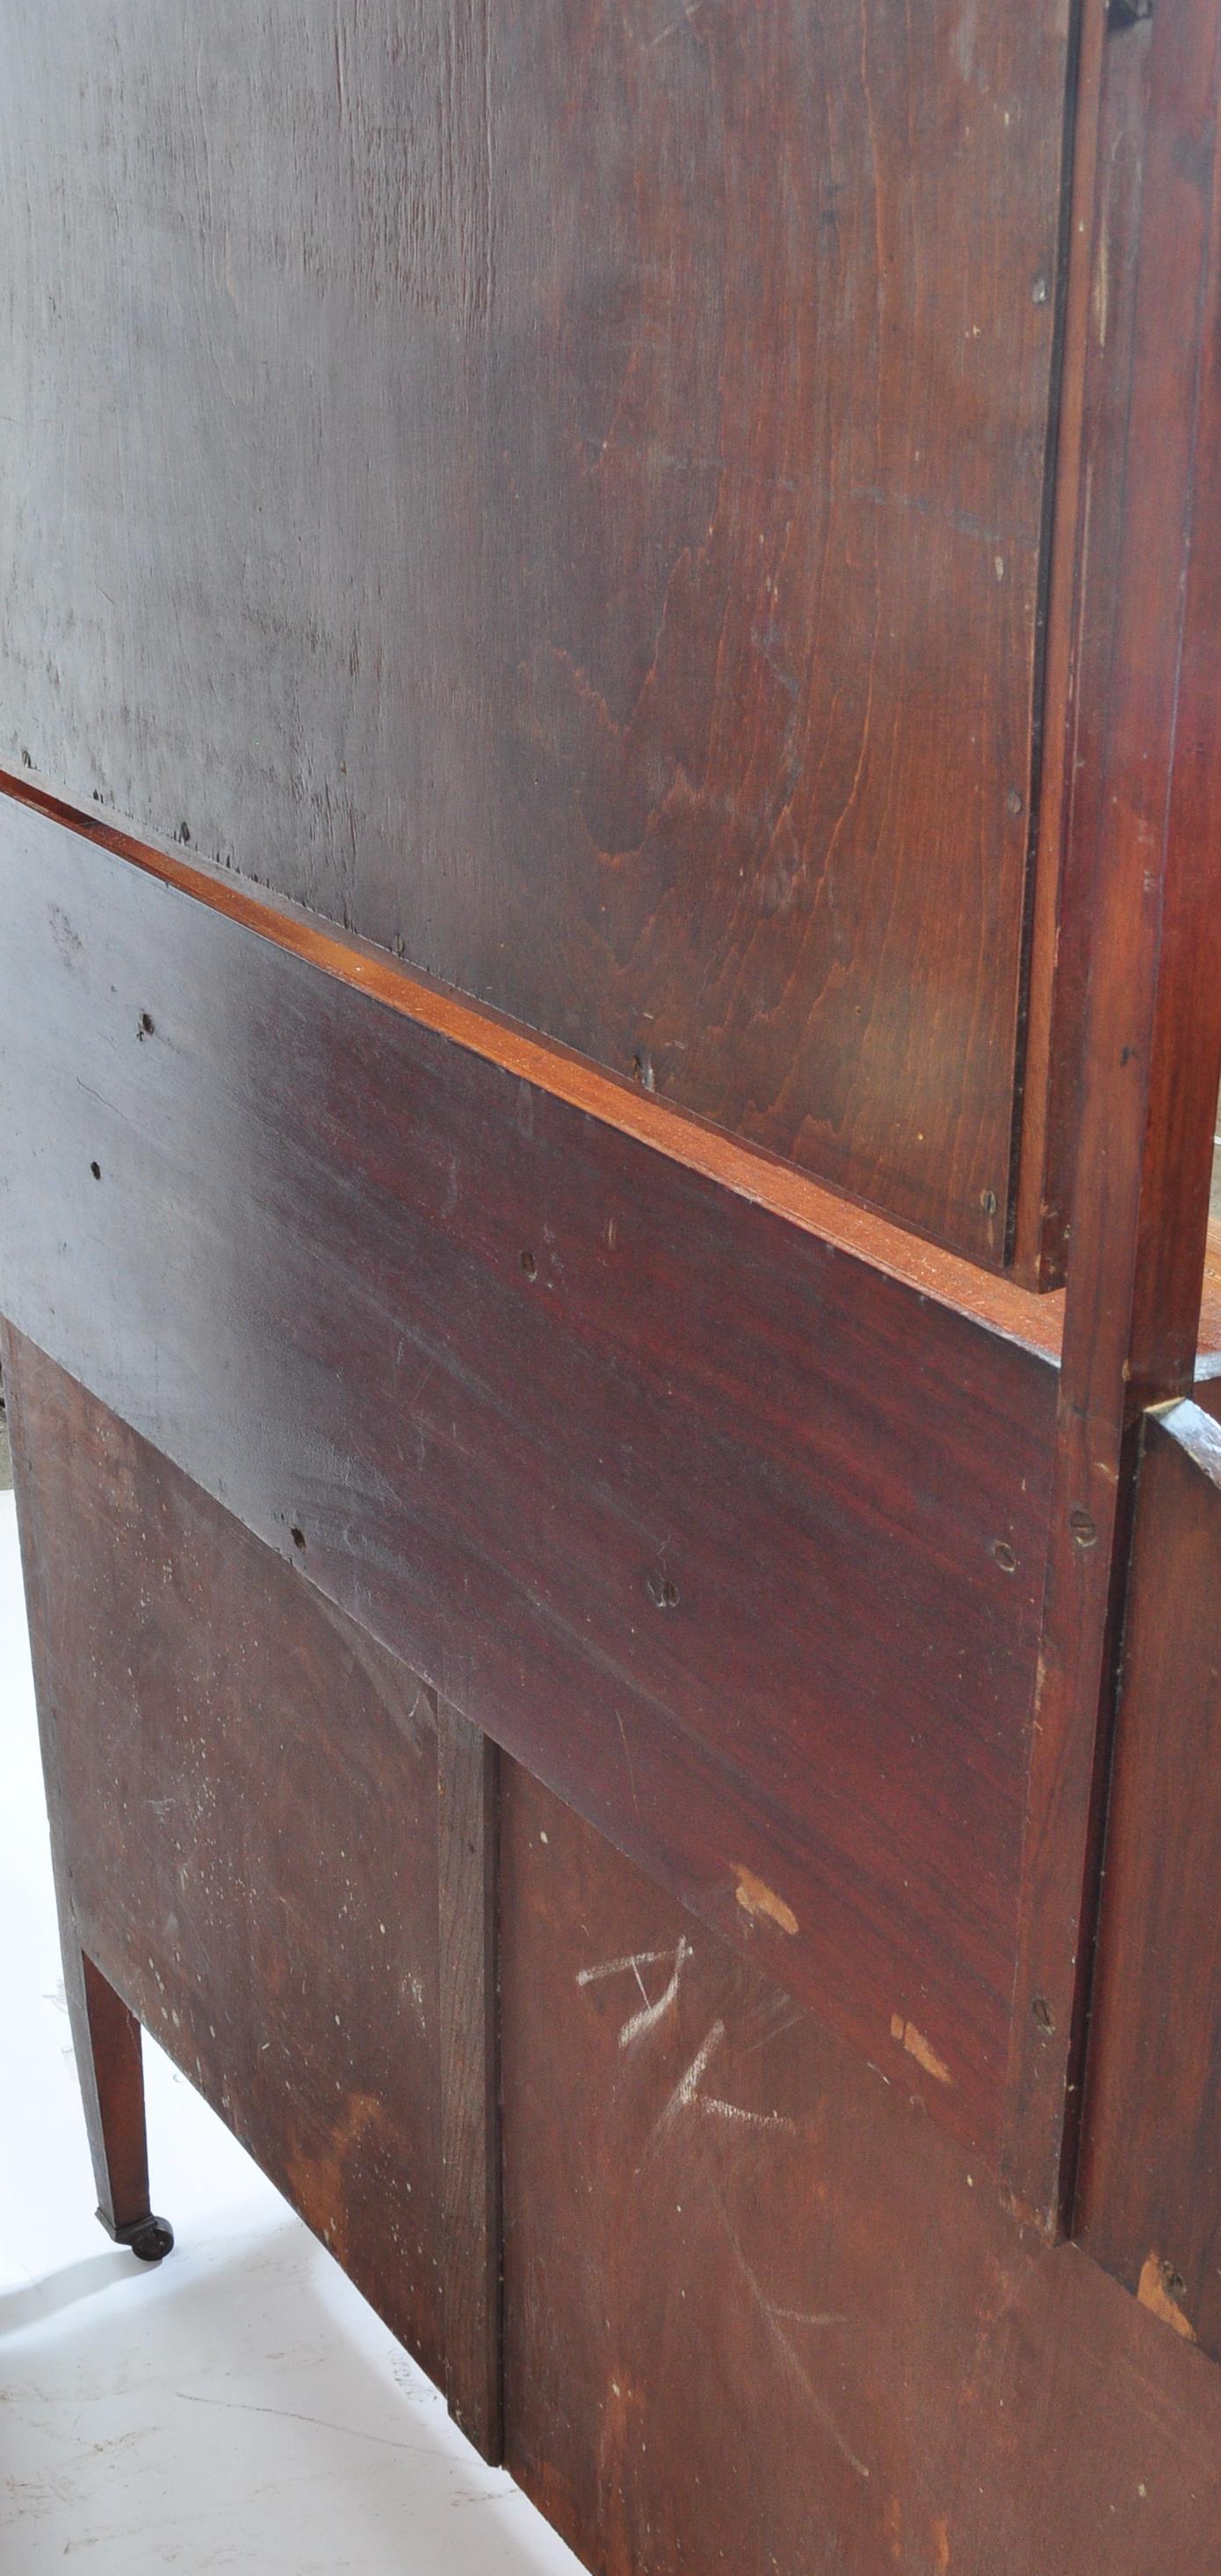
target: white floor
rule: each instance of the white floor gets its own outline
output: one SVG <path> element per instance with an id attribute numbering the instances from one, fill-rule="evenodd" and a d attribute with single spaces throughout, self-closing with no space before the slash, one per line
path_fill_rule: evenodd
<path id="1" fill-rule="evenodd" d="M 146 2041 L 153 2196 L 177 2230 L 177 2250 L 158 2271 L 109 2246 L 96 2221 L 63 1999 L 11 1492 L 0 1494 L 0 2501 L 0 2564 L 5 2576 L 38 2576 L 79 2558 L 83 2576 L 149 2576 L 149 2571 L 234 2569 L 259 2576 L 578 2576 L 577 2563 L 505 2475 L 487 2471 L 449 2421 L 443 2402 L 184 2080 Z"/>

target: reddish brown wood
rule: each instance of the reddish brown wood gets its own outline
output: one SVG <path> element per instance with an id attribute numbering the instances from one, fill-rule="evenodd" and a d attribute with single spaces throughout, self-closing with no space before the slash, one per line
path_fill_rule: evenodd
<path id="1" fill-rule="evenodd" d="M 1122 2576 L 1216 2576 L 1221 2566 L 1221 2375 L 1070 2245 L 1048 2246 L 1005 2214 L 976 2163 L 908 2100 L 787 2003 L 755 1965 L 730 1953 L 518 1769 L 507 1766 L 503 1883 L 508 2465 L 598 2576 L 680 2576 L 721 2566 L 757 2576 Z"/>
<path id="2" fill-rule="evenodd" d="M 571 1106 L 43 816 L 9 804 L 0 843 L 13 998 L 0 1039 L 0 1175 L 18 1220 L 0 1240 L 0 1293 L 16 1321 L 478 1725 L 520 1756 L 716 1925 L 773 1959 L 775 1973 L 878 2059 L 896 2059 L 958 2132 L 994 2147 L 1010 1996 L 1025 1737 L 1034 1669 L 1054 1380 L 1045 1360 Z"/>
<path id="3" fill-rule="evenodd" d="M 832 1247 L 852 1254 L 938 1303 L 988 1324 L 1002 1335 L 1055 1358 L 1060 1351 L 1064 1296 L 1032 1293 L 920 1238 L 811 1179 L 780 1159 L 739 1143 L 712 1125 L 588 1064 L 582 1057 L 431 980 L 401 969 L 376 944 L 334 930 L 296 903 L 266 900 L 254 886 L 213 865 L 186 860 L 166 843 L 139 839 L 109 818 L 71 805 L 39 779 L 0 771 L 0 816 L 9 816 L 11 803 L 29 808 L 242 927 L 488 1061 L 757 1205 L 784 1216 Z"/>
<path id="4" fill-rule="evenodd" d="M 450 2410 L 485 2459 L 494 2464 L 502 2458 L 501 2194 L 497 1888 L 499 1757 L 494 1744 L 444 1703 L 438 1713 L 438 1795 L 441 2137 L 444 2219 L 445 2388 Z"/>
<path id="5" fill-rule="evenodd" d="M 169 16 L 157 0 L 55 10 L 12 0 L 0 116 L 5 189 L 5 442 L 0 467 L 0 748 L 313 904 L 451 981 L 989 1263 L 1004 1258 L 1014 1108 L 1068 90 L 1070 0 L 1019 8 L 941 0 L 834 6 L 532 0 L 505 11 L 480 0 L 231 0 Z"/>
<path id="6" fill-rule="evenodd" d="M 1135 233 L 1136 290 L 1123 451 L 1122 526 L 1114 577 L 1104 573 L 1108 674 L 1088 788 L 1076 801 L 1073 826 L 1092 842 L 1093 943 L 1037 1722 L 1032 1738 L 1020 1955 L 1015 1996 L 1008 2175 L 1018 2201 L 1054 2226 L 1070 2191 L 1116 1630 L 1126 1552 L 1134 1428 L 1143 1407 L 1191 1385 L 1203 1275 L 1214 1113 L 1221 1056 L 1221 911 L 1217 891 L 1221 737 L 1215 663 L 1221 601 L 1221 349 L 1218 302 L 1216 140 L 1221 19 L 1201 0 L 1112 37 L 1150 47 Z"/>
<path id="7" fill-rule="evenodd" d="M 67 2007 L 98 2204 L 98 2216 L 110 2235 L 129 2241 L 151 2218 L 140 2023 L 80 1944 L 74 1900 L 75 1821 L 65 1798 L 51 1677 L 40 1654 L 35 1654 L 35 1670 Z M 18 1473 L 18 1498 L 25 1584 L 32 1629 L 40 1639 L 56 1612 L 47 1595 L 37 1498 L 27 1471 L 31 1450 L 19 1345 L 0 1324 L 0 1362 L 4 1369 L 8 1426 Z"/>
<path id="8" fill-rule="evenodd" d="M 1131 363 L 1141 169 L 1147 111 L 1148 23 L 1109 29 L 1105 0 L 1089 0 L 1079 13 L 1079 61 L 1065 277 L 1064 339 L 1047 612 L 1047 638 L 1029 970 L 1014 1264 L 1018 1276 L 1049 1282 L 1064 1278 L 1079 1118 L 1081 1055 L 1090 956 L 1096 852 L 1090 835 L 1074 827 L 1079 797 L 1092 795 L 1106 719 L 1113 586 L 1121 536 L 1126 412 Z"/>
<path id="9" fill-rule="evenodd" d="M 1216 1378 L 1148 1426 L 1138 1489 L 1097 1964 L 1093 1993 L 1077 2229 L 1084 2246 L 1182 2333 L 1221 2357 L 1221 2276 L 1217 2260 L 1221 2210 L 1221 1941 L 1216 1894 L 1221 1828 L 1221 1773 L 1217 1758 L 1221 1705 L 1221 1433 Z"/>
<path id="10" fill-rule="evenodd" d="M 435 2377 L 445 2376 L 440 2149 L 435 1720 L 422 1685 L 29 1344 L 9 1334 L 5 1360 L 23 1501 L 32 1631 L 61 1881 L 70 1891 L 64 1963 L 71 1978 L 74 1937 L 107 1982 L 91 1990 L 128 2057 L 107 2138 L 113 2154 L 126 2109 L 125 2187 L 135 2191 L 140 2151 L 132 2076 L 138 2015 Z"/>
<path id="11" fill-rule="evenodd" d="M 907 2100 L 786 2002 L 757 1964 L 720 1943 L 519 1770 L 507 1765 L 503 1883 L 510 2463 L 592 2567 L 608 2576 L 686 2576 L 691 2566 L 848 2566 L 858 2576 L 1209 2576 L 1221 2567 L 1221 2382 L 1207 2361 L 1069 2246 L 1050 2250 L 1003 2213 L 974 2162 Z M 193 2075 L 197 2031 L 205 2086 L 245 2135 L 259 2124 L 277 2152 L 332 2106 L 363 2054 L 401 2085 L 397 2150 L 370 2178 L 381 2225 L 366 2285 L 439 2369 L 437 2346 L 403 2298 L 402 2248 L 385 2226 L 391 2182 L 423 2233 L 417 2295 L 436 2320 L 441 2198 L 423 2108 L 438 2101 L 438 2025 L 386 2015 L 386 1962 L 369 1957 L 358 2033 L 334 2038 L 333 1981 L 351 1940 L 328 1869 L 345 1806 L 310 1785 L 367 1756 L 369 1788 L 354 1801 L 371 1895 L 393 1844 L 402 1968 L 420 1973 L 405 1916 L 427 1947 L 429 1777 L 418 1780 L 403 1719 L 417 1689 L 202 1495 L 26 1346 L 16 1352 L 26 1491 L 49 1549 L 56 1628 L 35 1627 L 73 1777 L 113 1775 L 96 1814 L 102 1848 L 77 1834 L 86 1885 L 103 1874 L 118 1833 L 139 1867 L 129 1901 L 165 1982 L 147 1976 L 149 2017 Z M 148 1881 L 153 1825 L 120 1813 L 134 1703 L 157 1709 L 164 1767 L 149 1788 L 160 1799 L 187 1743 L 276 1744 L 296 1828 L 291 1841 L 258 1839 L 245 1769 L 217 1763 L 218 1827 L 249 1866 L 264 1923 L 292 1888 L 290 1980 L 231 1986 L 234 1957 L 206 1936 L 182 1977 L 180 1931 L 164 1912 L 174 1861 Z M 343 2259 L 354 2262 L 362 2152 L 353 2146 L 330 2185 L 328 2209 L 348 2208 Z M 240 2046 L 242 1996 L 263 2050 Z M 200 1618 L 206 1587 L 228 1655 Z M 141 1589 L 156 1616 L 124 1617 Z M 424 2054 L 400 2061 L 417 2026 Z"/>
<path id="12" fill-rule="evenodd" d="M 95 1966 L 69 1938 L 64 1944 L 65 1988 L 101 2220 L 112 2237 L 127 2238 L 151 2216 L 140 2025 Z"/>

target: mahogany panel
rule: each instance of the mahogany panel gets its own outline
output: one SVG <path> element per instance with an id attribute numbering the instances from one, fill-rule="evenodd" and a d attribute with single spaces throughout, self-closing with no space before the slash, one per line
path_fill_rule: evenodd
<path id="1" fill-rule="evenodd" d="M 315 905 L 443 977 L 993 1265 L 1005 1252 L 1020 1029 L 1070 82 L 1070 0 L 981 9 L 974 0 L 768 0 L 622 0 L 412 0 L 73 0 L 11 0 L 0 105 L 6 434 L 0 464 L 0 744 L 58 781 Z"/>
<path id="2" fill-rule="evenodd" d="M 501 1913 L 505 2098 L 507 2457 L 512 2470 L 597 2576 L 678 2576 L 724 2567 L 744 2576 L 1217 2576 L 1221 2566 L 1221 2375 L 1070 2245 L 1050 2248 L 1004 2213 L 976 2163 L 911 2101 L 851 2055 L 514 1766 L 506 1766 Z"/>
<path id="3" fill-rule="evenodd" d="M 61 1886 L 71 1892 L 64 1949 L 72 1934 L 434 2377 L 444 2378 L 439 2040 L 436 1725 L 422 1684 L 30 1344 L 9 1333 L 5 1358 L 48 1789 Z M 172 2215 L 172 2173 L 157 2180 Z"/>
<path id="4" fill-rule="evenodd" d="M 1216 1379 L 1148 1425 L 1138 1487 L 1091 2023 L 1077 2229 L 1086 2248 L 1188 2336 L 1221 2357 L 1221 1929 L 1217 1901 L 1217 1856 L 1221 1840 L 1221 1435 Z"/>
<path id="5" fill-rule="evenodd" d="M 444 2287 L 447 2401 L 456 2420 L 486 2460 L 497 2464 L 502 2457 L 501 2240 L 497 1924 L 499 1757 L 494 1744 L 444 1703 L 438 1710 L 438 1820 L 441 2132 L 444 2210 Z"/>
<path id="6" fill-rule="evenodd" d="M 1012 1985 L 1017 1868 L 1056 1381 L 1046 1359 L 495 1064 L 338 975 L 36 812 L 8 803 L 0 836 L 10 995 L 0 1042 L 0 1297 L 15 1321 L 470 1717 L 875 2057 L 903 2065 L 948 2125 L 994 2148 Z"/>
<path id="7" fill-rule="evenodd" d="M 1213 0 L 1187 0 L 1115 29 L 1108 58 L 1144 118 L 1133 156 L 1137 199 L 1124 234 L 1135 286 L 1118 294 L 1116 318 L 1132 336 L 1123 421 L 1121 482 L 1104 515 L 1116 539 L 1087 580 L 1083 616 L 1101 620 L 1106 646 L 1088 657 L 1106 684 L 1080 748 L 1084 771 L 1071 810 L 1092 891 L 1091 948 L 1037 1719 L 1033 1726 L 1006 2170 L 1016 2198 L 1054 2227 L 1070 2206 L 1115 1671 L 1129 1541 L 1132 1486 L 1141 1411 L 1189 1391 L 1197 1352 L 1221 1041 L 1221 698 L 1216 681 L 1221 621 L 1221 19 Z M 1110 169 L 1098 169 L 1096 240 L 1111 240 Z M 1107 368 L 1105 296 L 1088 364 Z M 1141 79 L 1122 67 L 1129 44 L 1148 50 Z"/>

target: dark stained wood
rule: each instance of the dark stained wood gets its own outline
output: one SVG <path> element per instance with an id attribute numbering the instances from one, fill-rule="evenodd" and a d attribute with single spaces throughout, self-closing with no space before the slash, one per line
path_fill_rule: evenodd
<path id="1" fill-rule="evenodd" d="M 343 979 L 36 812 L 9 803 L 0 843 L 11 991 L 0 1047 L 0 1297 L 19 1324 L 473 1721 L 540 1773 L 707 1919 L 770 1958 L 779 1979 L 925 2090 L 937 2117 L 994 2151 L 1010 2007 L 1026 1732 L 1035 1663 L 1054 1385 L 1046 1360 L 405 1016 Z"/>
<path id="2" fill-rule="evenodd" d="M 32 1631 L 54 1828 L 71 1897 L 64 1966 L 72 1976 L 72 1934 L 116 1993 L 185 2071 L 434 2378 L 444 2378 L 437 1963 L 436 1729 L 429 1699 L 418 1682 L 28 1343 L 8 1334 L 4 1354 L 24 1515 Z M 126 2171 L 134 2190 L 139 2147 L 132 2131 Z"/>
<path id="3" fill-rule="evenodd" d="M 505 2093 L 507 2456 L 514 2473 L 598 2576 L 679 2576 L 723 2567 L 745 2576 L 1117 2576 L 1217 2576 L 1221 2565 L 1221 2375 L 1070 2245 L 1048 2246 L 1005 2214 L 975 2162 L 912 2104 L 792 2007 L 752 1962 L 735 1957 L 511 1764 L 503 1809 L 502 1954 Z"/>
<path id="4" fill-rule="evenodd" d="M 1130 42 L 1150 49 L 1131 251 L 1136 273 L 1116 560 L 1100 583 L 1108 677 L 1072 825 L 1091 844 L 1092 946 L 1037 1722 L 1033 1728 L 1006 2168 L 1017 2201 L 1054 2226 L 1070 2198 L 1117 1631 L 1128 1542 L 1136 1427 L 1143 1407 L 1184 1393 L 1191 1385 L 1204 1271 L 1213 1126 L 1221 1052 L 1221 916 L 1215 855 L 1221 839 L 1221 694 L 1217 690 L 1216 639 L 1221 627 L 1221 303 L 1219 299 L 1217 142 L 1221 17 L 1203 0 L 1112 34 L 1113 62 Z M 1109 170 L 1100 171 L 1100 222 L 1106 235 Z"/>
<path id="5" fill-rule="evenodd" d="M 502 2457 L 501 2202 L 499 2099 L 497 1900 L 498 1751 L 492 1742 L 443 1703 L 438 1716 L 440 2049 L 446 2393 L 452 2414 L 486 2460 L 496 2465 Z"/>
<path id="6" fill-rule="evenodd" d="M 1083 2245 L 1179 2331 L 1221 2357 L 1221 2120 L 1221 1928 L 1217 1900 L 1217 1857 L 1221 1841 L 1221 1429 L 1216 1418 L 1220 1391 L 1216 1379 L 1148 1425 L 1139 1480 L 1090 2037 L 1077 2227 Z"/>
<path id="7" fill-rule="evenodd" d="M 1072 824 L 1078 793 L 1088 793 L 1106 709 L 1110 598 L 1120 531 L 1141 151 L 1144 135 L 1149 26 L 1126 31 L 1129 41 L 1115 42 L 1104 0 L 1079 10 L 1078 92 L 1064 277 L 1064 329 L 1048 596 L 1044 702 L 1040 722 L 1040 785 L 1036 811 L 1037 863 L 1034 870 L 1014 1256 L 1015 1274 L 1045 1283 L 1064 1279 L 1076 1147 L 1082 1039 L 1090 953 L 1093 850 Z"/>
<path id="8" fill-rule="evenodd" d="M 17 1496 L 25 1588 L 32 1632 L 41 1739 L 67 2008 L 101 2222 L 115 2238 L 131 2233 L 151 2217 L 140 2023 L 80 1944 L 74 1902 L 74 1822 L 64 1790 L 51 1677 L 37 1647 L 56 1611 L 48 1595 L 37 1494 L 24 1470 L 32 1451 L 18 1345 L 0 1324 L 0 1361 L 5 1371 L 9 1432 L 18 1469 Z"/>
<path id="9" fill-rule="evenodd" d="M 98 2214 L 110 2235 L 126 2237 L 151 2216 L 140 2025 L 94 1965 L 74 1943 L 64 1943 L 65 1988 L 75 2057 L 98 2198 Z"/>
<path id="10" fill-rule="evenodd" d="M 544 0 L 292 0 L 116 0 L 58 11 L 17 0 L 7 13 L 0 160 L 5 176 L 5 429 L 0 468 L 0 749 L 343 920 L 437 974 L 989 1264 L 1005 1255 L 1020 1021 L 1069 90 L 1070 0 L 1017 8 L 955 0 L 834 5 Z"/>
<path id="11" fill-rule="evenodd" d="M 106 816 L 74 806 L 28 773 L 0 772 L 0 796 L 49 818 L 243 927 L 502 1068 L 741 1196 L 795 1222 L 830 1246 L 851 1253 L 918 1292 L 1052 1358 L 1059 1356 L 1064 1295 L 1033 1293 L 921 1238 L 809 1179 L 783 1160 L 739 1143 L 724 1132 L 587 1063 L 572 1050 L 543 1039 L 486 1007 L 470 1004 L 450 988 L 400 969 L 376 944 L 326 928 L 302 906 L 278 898 L 271 904 L 253 886 L 210 863 L 186 860 L 163 840 L 141 840 Z"/>

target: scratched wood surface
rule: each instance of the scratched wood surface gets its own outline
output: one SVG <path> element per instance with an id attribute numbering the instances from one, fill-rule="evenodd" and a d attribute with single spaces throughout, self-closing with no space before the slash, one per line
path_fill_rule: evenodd
<path id="1" fill-rule="evenodd" d="M 5 439 L 0 457 L 0 754 L 300 896 L 433 971 L 988 1262 L 1002 1259 L 1010 1191 L 1065 136 L 1069 0 L 984 9 L 974 0 L 729 3 L 339 0 L 112 0 L 57 9 L 11 0 L 0 101 Z"/>
<path id="2" fill-rule="evenodd" d="M 1048 2250 L 1001 2211 L 969 2153 L 937 2131 L 905 2085 L 872 2072 L 513 1764 L 500 1765 L 508 2463 L 597 2576 L 688 2576 L 692 2566 L 886 2576 L 1212 2576 L 1221 2571 L 1221 2380 L 1207 2359 L 1075 2250 Z M 81 1923 L 159 2038 L 251 2146 L 430 2369 L 444 2370 L 436 1978 L 435 1759 L 416 1683 L 287 1573 L 275 1556 L 26 1344 L 13 1366 L 24 1511 L 35 1527 L 34 1640 L 69 1812 Z M 264 1744 L 274 1744 L 281 1788 L 250 1774 Z M 173 2173 L 157 2172 L 153 2197 L 173 2214 Z M 352 1896 L 342 1864 L 358 1836 L 362 1863 Z"/>
<path id="3" fill-rule="evenodd" d="M 723 2566 L 745 2576 L 1131 2576 L 1216 2576 L 1221 2566 L 1221 2374 L 1069 2244 L 1051 2249 L 1003 2213 L 975 2163 L 904 2095 L 842 2049 L 513 1765 L 505 1783 L 502 1909 L 508 2465 L 598 2576 L 681 2576 Z"/>
<path id="4" fill-rule="evenodd" d="M 1028 1720 L 1035 1673 L 1055 1377 L 1045 1358 L 547 1093 L 301 954 L 37 812 L 3 799 L 0 862 L 11 974 L 0 1052 L 1 1301 L 16 1322 L 427 1680 L 723 1930 L 773 1956 L 775 1974 L 879 2060 L 910 2053 L 936 2116 L 995 2155 L 1008 2041 Z"/>
<path id="5" fill-rule="evenodd" d="M 1037 1714 L 1032 1734 L 1006 2172 L 1017 2198 L 1051 2222 L 1070 2202 L 1117 1658 L 1127 1573 L 1133 1479 L 1141 1410 L 1187 1394 L 1195 1371 L 1221 1045 L 1221 707 L 1217 646 L 1221 620 L 1221 17 L 1211 0 L 1191 0 L 1125 25 L 1113 11 L 1107 61 L 1129 109 L 1140 100 L 1139 150 L 1118 155 L 1132 188 L 1126 259 L 1135 279 L 1116 296 L 1131 352 L 1118 424 L 1122 478 L 1107 500 L 1083 612 L 1106 634 L 1105 653 L 1089 647 L 1095 685 L 1071 815 L 1090 883 L 1091 959 L 1076 1110 L 1077 1148 Z M 1113 169 L 1100 167 L 1095 210 L 1102 323 L 1090 346 L 1088 369 L 1110 377 L 1105 328 Z M 1058 2156 L 1055 2196 L 1047 2199 L 1049 2153 Z"/>
<path id="6" fill-rule="evenodd" d="M 436 2379 L 445 2374 L 440 2150 L 436 1723 L 423 1686 L 31 1345 L 5 1337 L 35 1667 L 54 1829 L 64 1855 L 78 1942 Z M 173 2214 L 173 2173 L 153 2176 L 154 2204 Z"/>
<path id="7" fill-rule="evenodd" d="M 1188 2337 L 1221 2358 L 1221 2140 L 1217 2112 L 1221 2049 L 1221 1949 L 1216 1898 L 1217 1854 L 1221 1844 L 1221 1781 L 1217 1757 L 1221 1705 L 1221 1382 L 1215 1375 L 1148 1427 L 1139 1479 L 1091 2029 L 1077 2228 L 1088 2250 Z"/>

